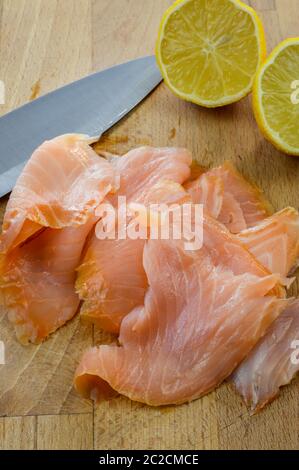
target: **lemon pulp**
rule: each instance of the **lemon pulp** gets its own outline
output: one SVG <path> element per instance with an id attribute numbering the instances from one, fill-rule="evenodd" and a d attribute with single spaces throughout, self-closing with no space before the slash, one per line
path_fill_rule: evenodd
<path id="1" fill-rule="evenodd" d="M 249 93 L 252 87 L 255 74 L 265 55 L 265 43 L 262 25 L 254 10 L 237 0 L 179 0 L 166 11 L 162 20 L 156 48 L 157 60 L 166 83 L 176 94 L 183 98 L 205 106 L 219 106 L 236 101 Z"/>
<path id="2" fill-rule="evenodd" d="M 287 153 L 295 155 L 299 155 L 299 38 L 295 38 L 286 40 L 276 47 L 260 70 L 255 81 L 253 99 L 254 110 L 257 121 L 261 129 L 267 138 L 277 147 Z"/>

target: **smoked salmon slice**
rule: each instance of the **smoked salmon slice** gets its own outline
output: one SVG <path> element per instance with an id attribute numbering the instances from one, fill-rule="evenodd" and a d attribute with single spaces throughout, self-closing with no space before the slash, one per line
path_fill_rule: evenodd
<path id="1" fill-rule="evenodd" d="M 289 304 L 279 317 L 271 326 L 264 337 L 252 351 L 248 357 L 237 369 L 232 376 L 232 380 L 236 388 L 253 412 L 258 411 L 277 395 L 281 386 L 288 384 L 299 369 L 298 364 L 291 363 L 291 342 L 298 340 L 299 347 L 299 299 L 289 300 Z M 266 219 L 256 226 L 242 232 L 238 235 L 239 239 L 269 271 L 280 274 L 284 278 L 297 267 L 299 255 L 299 214 L 294 208 L 286 208 Z"/>
<path id="2" fill-rule="evenodd" d="M 104 159 L 99 157 L 90 146 L 91 139 L 83 135 L 69 134 L 44 142 L 39 148 L 35 150 L 19 178 L 10 196 L 4 217 L 0 242 L 0 252 L 3 253 L 25 240 L 43 227 L 49 227 L 57 229 L 84 224 L 94 212 L 95 209 L 109 191 L 115 190 L 120 182 L 114 168 Z"/>
<path id="3" fill-rule="evenodd" d="M 186 183 L 184 186 L 186 190 L 190 195 L 191 199 L 194 204 L 203 204 L 205 209 L 210 215 L 216 219 L 218 219 L 222 209 L 224 196 L 224 185 L 222 180 L 219 176 L 211 175 L 207 173 L 203 173 L 199 178 L 193 181 Z"/>
<path id="4" fill-rule="evenodd" d="M 283 277 L 288 275 L 297 265 L 299 254 L 299 214 L 294 208 L 288 207 L 271 216 L 267 216 L 271 210 L 269 205 L 263 198 L 261 192 L 247 183 L 236 171 L 230 163 L 226 163 L 222 166 L 203 173 L 196 179 L 185 184 L 185 188 L 190 195 L 193 203 L 201 203 L 209 214 L 223 223 L 232 233 L 236 233 L 239 239 L 271 273 L 280 273 Z"/>
<path id="5" fill-rule="evenodd" d="M 268 216 L 273 212 L 271 206 L 266 200 L 262 192 L 256 187 L 246 181 L 230 162 L 225 162 L 222 166 L 209 170 L 202 174 L 196 179 L 186 184 L 186 190 L 190 193 L 193 203 L 202 203 L 210 214 L 221 222 L 233 233 L 238 233 L 241 231 L 254 226 Z"/>
<path id="6" fill-rule="evenodd" d="M 192 198 L 193 202 L 202 203 L 208 212 L 214 217 L 221 221 L 233 232 L 238 233 L 238 238 L 259 261 L 272 273 L 279 274 L 288 288 L 293 280 L 285 278 L 298 266 L 299 250 L 299 218 L 298 213 L 295 209 L 288 207 L 271 216 L 265 217 L 271 212 L 269 206 L 264 202 L 260 192 L 245 182 L 241 191 L 242 180 L 230 164 L 226 164 L 222 167 L 202 174 L 198 178 L 185 186 Z M 276 362 L 272 365 L 278 367 L 278 362 L 285 364 L 290 355 L 290 338 L 292 329 L 288 330 L 282 341 L 278 341 L 287 322 L 292 323 L 294 339 L 298 333 L 298 301 L 292 306 L 287 308 L 271 327 L 269 332 L 253 350 L 248 359 L 237 370 L 233 377 L 233 381 L 237 389 L 254 411 L 260 409 L 277 394 L 280 386 L 289 382 L 298 369 L 287 362 L 285 375 L 281 372 L 277 374 L 271 367 L 271 353 L 276 357 Z M 250 203 L 242 204 L 246 193 Z M 234 183 L 237 179 L 239 186 L 238 192 Z"/>
<path id="7" fill-rule="evenodd" d="M 88 143 L 87 137 L 79 135 L 65 135 L 44 143 L 35 151 L 23 171 L 10 197 L 5 215 L 0 243 L 2 253 L 0 259 L 0 300 L 15 328 L 18 339 L 23 343 L 33 342 L 39 343 L 68 320 L 72 318 L 79 306 L 79 298 L 75 292 L 76 267 L 79 263 L 86 238 L 96 221 L 95 210 L 106 195 L 118 188 L 119 178 L 115 169 L 105 160 L 97 156 Z"/>
<path id="8" fill-rule="evenodd" d="M 150 188 L 161 180 L 165 179 L 171 181 L 181 184 L 189 178 L 190 174 L 190 167 L 192 163 L 192 155 L 187 149 L 167 147 L 163 148 L 147 147 L 140 147 L 130 151 L 125 155 L 121 157 L 115 157 L 111 162 L 114 166 L 120 175 L 120 186 L 116 195 L 109 198 L 110 201 L 116 203 L 117 197 L 121 195 L 126 196 L 128 202 L 141 202 Z"/>
<path id="9" fill-rule="evenodd" d="M 75 292 L 76 268 L 79 262 L 86 237 L 96 221 L 92 219 L 78 227 L 67 227 L 63 229 L 47 229 L 24 244 L 18 246 L 7 254 L 0 267 L 1 274 L 0 281 L 0 295 L 1 303 L 8 312 L 8 317 L 14 326 L 17 338 L 22 344 L 33 343 L 39 343 L 73 317 L 79 307 L 79 298 Z"/>
<path id="10" fill-rule="evenodd" d="M 122 319 L 137 305 L 142 305 L 148 284 L 142 261 L 145 239 L 141 238 L 133 239 L 129 238 L 105 239 L 100 240 L 94 235 L 89 245 L 83 262 L 78 269 L 78 278 L 76 286 L 80 296 L 84 301 L 80 311 L 81 319 L 85 321 L 90 321 L 105 330 L 114 333 L 118 333 Z M 188 196 L 181 185 L 172 181 L 162 180 L 152 187 L 144 198 L 144 204 L 178 204 L 189 200 Z M 130 229 L 130 220 L 126 228 Z"/>
<path id="11" fill-rule="evenodd" d="M 103 345 L 89 349 L 84 355 L 75 374 L 75 387 L 82 395 L 97 401 L 116 392 L 123 394 L 134 400 L 153 405 L 179 404 L 202 396 L 220 384 L 247 355 L 285 306 L 287 300 L 278 298 L 275 293 L 279 284 L 279 276 L 268 273 L 238 240 L 213 219 L 205 215 L 204 220 L 204 244 L 200 250 L 186 251 L 182 240 L 147 240 L 144 250 L 143 262 L 149 285 L 143 306 L 137 307 L 123 319 L 120 329 L 119 345 Z"/>
<path id="12" fill-rule="evenodd" d="M 299 370 L 299 299 L 291 300 L 286 308 L 269 328 L 266 334 L 260 341 L 246 359 L 236 370 L 231 377 L 234 385 L 252 411 L 257 412 L 262 408 L 270 401 L 274 399 L 279 392 L 280 387 L 289 383 Z"/>
<path id="13" fill-rule="evenodd" d="M 135 306 L 142 305 L 148 284 L 142 261 L 143 250 L 145 241 L 141 239 L 133 240 L 129 238 L 99 240 L 95 233 L 91 238 L 82 264 L 78 269 L 78 278 L 76 284 L 76 289 L 83 302 L 80 312 L 82 319 L 92 322 L 109 332 L 118 333 L 121 321 Z M 112 163 L 120 174 L 120 187 L 118 192 L 106 199 L 116 208 L 119 196 L 125 196 L 127 204 L 134 203 L 150 204 L 183 202 L 188 196 L 180 185 L 189 177 L 192 159 L 190 153 L 183 149 L 141 147 L 131 151 L 126 155 L 112 159 Z"/>
<path id="14" fill-rule="evenodd" d="M 288 275 L 297 267 L 299 256 L 299 214 L 294 208 L 288 207 L 265 219 L 257 225 L 238 234 L 238 238 L 263 265 L 272 273 L 278 273 L 283 277 Z"/>

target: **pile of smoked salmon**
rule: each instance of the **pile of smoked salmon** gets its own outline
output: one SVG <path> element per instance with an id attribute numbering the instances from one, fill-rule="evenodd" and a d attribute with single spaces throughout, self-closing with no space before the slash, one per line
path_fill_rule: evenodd
<path id="1" fill-rule="evenodd" d="M 34 152 L 18 180 L 7 205 L 0 241 L 0 287 L 1 303 L 14 327 L 18 340 L 23 343 L 40 343 L 80 311 L 81 318 L 115 335 L 115 344 L 94 346 L 85 352 L 75 374 L 75 386 L 80 394 L 98 401 L 117 392 L 137 401 L 153 405 L 180 404 L 197 398 L 211 391 L 226 379 L 231 381 L 252 411 L 257 411 L 276 396 L 281 386 L 290 382 L 299 368 L 298 361 L 291 360 L 294 341 L 299 339 L 299 300 L 287 297 L 287 290 L 292 282 L 291 274 L 296 268 L 299 256 L 299 214 L 291 206 L 275 214 L 257 187 L 248 183 L 229 162 L 215 169 L 197 169 L 196 175 L 191 171 L 192 157 L 185 149 L 143 147 L 132 150 L 122 157 L 96 155 L 86 135 L 65 135 L 44 143 Z M 97 237 L 95 228 L 102 218 L 97 209 L 104 200 L 114 207 L 119 196 L 125 196 L 127 202 L 148 206 L 153 203 L 203 205 L 203 243 L 200 249 L 188 250 L 181 239 L 102 239 Z"/>

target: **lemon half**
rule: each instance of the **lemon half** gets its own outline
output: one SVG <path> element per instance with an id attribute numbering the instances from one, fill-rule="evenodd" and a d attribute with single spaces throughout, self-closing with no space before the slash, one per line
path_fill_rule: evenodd
<path id="1" fill-rule="evenodd" d="M 156 55 L 158 64 L 165 82 L 174 93 L 184 99 L 206 107 L 213 107 L 222 106 L 237 101 L 248 94 L 252 88 L 255 75 L 266 55 L 265 38 L 262 23 L 254 10 L 238 0 L 178 0 L 166 11 L 161 21 L 156 48 Z"/>
<path id="2" fill-rule="evenodd" d="M 299 156 L 299 38 L 287 39 L 278 45 L 269 56 L 266 61 L 260 69 L 256 77 L 253 90 L 253 103 L 254 113 L 258 124 L 265 137 L 279 149 L 288 154 Z"/>

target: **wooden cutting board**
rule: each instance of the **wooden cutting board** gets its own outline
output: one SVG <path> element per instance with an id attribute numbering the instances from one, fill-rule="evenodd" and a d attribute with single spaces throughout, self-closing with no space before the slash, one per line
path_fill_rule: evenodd
<path id="1" fill-rule="evenodd" d="M 6 364 L 0 370 L 0 449 L 55 449 L 60 448 L 95 449 L 272 449 L 299 449 L 299 380 L 284 388 L 279 398 L 258 415 L 252 418 L 238 396 L 228 385 L 223 385 L 209 395 L 190 404 L 176 407 L 153 408 L 119 397 L 95 407 L 88 401 L 81 399 L 72 388 L 73 373 L 83 350 L 93 343 L 109 341 L 109 337 L 80 324 L 77 317 L 40 346 L 22 347 L 16 342 L 12 328 L 0 313 L 0 338 L 6 345 Z M 29 100 L 89 73 L 140 56 L 152 53 L 159 21 L 163 12 L 172 2 L 168 0 L 2 0 L 0 4 L 0 78 L 6 84 L 6 105 L 0 107 L 1 115 Z M 145 144 L 160 146 L 183 146 L 189 148 L 200 163 L 207 166 L 216 165 L 230 158 L 246 177 L 257 183 L 264 191 L 277 210 L 289 205 L 299 208 L 299 160 L 281 154 L 262 138 L 256 126 L 249 99 L 221 109 L 207 110 L 179 100 L 162 84 L 156 91 L 107 135 L 99 145 L 109 151 L 122 153 L 133 147 Z M 269 51 L 284 37 L 299 35 L 299 15 L 298 0 L 252 0 L 247 2 L 259 11 L 266 29 Z M 3 213 L 7 199 L 3 199 L 0 205 Z M 298 283 L 294 284 L 293 293 L 297 294 Z M 22 146 L 16 135 L 16 145 Z"/>

